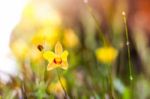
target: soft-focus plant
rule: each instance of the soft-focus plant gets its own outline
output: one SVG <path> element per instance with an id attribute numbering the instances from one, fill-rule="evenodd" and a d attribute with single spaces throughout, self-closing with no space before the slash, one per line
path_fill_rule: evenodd
<path id="1" fill-rule="evenodd" d="M 47 88 L 48 92 L 60 97 L 63 97 L 64 93 L 65 94 L 63 89 L 59 80 L 55 80 L 57 81 L 54 81 L 48 85 L 48 90 Z M 64 87 L 67 92 L 67 88 L 66 79 L 62 77 L 60 79 L 62 83 L 62 84 Z"/>
<path id="2" fill-rule="evenodd" d="M 63 42 L 64 46 L 68 47 L 69 48 L 73 48 L 79 46 L 79 39 L 77 35 L 74 30 L 70 29 L 65 29 L 67 30 L 64 30 Z"/>
<path id="3" fill-rule="evenodd" d="M 114 62 L 115 58 L 116 59 L 118 51 L 117 53 L 117 50 L 114 48 L 109 46 L 105 46 L 105 47 L 98 48 L 96 51 L 97 60 L 100 62 L 105 63 L 110 63 Z"/>
<path id="4" fill-rule="evenodd" d="M 148 89 L 150 85 L 146 77 L 139 71 L 143 71 L 137 62 L 138 65 L 132 68 L 132 61 L 134 61 L 133 64 L 137 61 L 136 57 L 142 58 L 139 56 L 145 57 L 144 59 L 148 60 L 148 56 L 145 52 L 143 47 L 138 51 L 140 55 L 136 55 L 135 50 L 139 49 L 143 43 L 139 43 L 141 40 L 137 39 L 135 42 L 136 44 L 138 40 L 138 46 L 132 46 L 132 39 L 134 43 L 134 36 L 130 37 L 131 36 L 129 27 L 129 34 L 128 31 L 128 18 L 126 20 L 125 11 L 123 15 L 123 19 L 124 20 L 120 22 L 121 16 L 121 10 L 123 9 L 118 9 L 120 6 L 118 2 L 99 1 L 92 1 L 84 0 L 84 4 L 80 4 L 76 7 L 77 9 L 68 8 L 70 2 L 81 3 L 73 0 L 68 2 L 67 1 L 62 5 L 63 0 L 57 5 L 58 2 L 54 2 L 53 0 L 33 0 L 25 7 L 21 17 L 20 21 L 13 30 L 10 42 L 10 47 L 13 54 L 15 56 L 16 62 L 19 68 L 19 73 L 15 76 L 8 75 L 10 79 L 8 83 L 2 83 L 0 77 L 0 98 L 5 99 L 64 99 L 120 99 L 149 99 L 149 94 Z M 103 6 L 97 6 L 97 4 L 101 4 L 103 2 L 107 2 L 105 7 Z M 112 6 L 103 12 L 102 10 L 106 8 L 112 4 Z M 143 75 L 143 79 L 138 79 L 141 74 Z M 0 71 L 0 76 L 6 73 Z M 118 19 L 120 23 L 113 23 Z M 149 64 L 143 63 L 144 66 Z M 123 30 L 123 22 L 125 27 Z M 125 32 L 125 36 L 121 33 Z M 129 83 L 131 79 L 133 83 Z M 66 2 L 67 6 L 64 6 Z M 134 75 L 134 81 L 132 79 Z M 138 94 L 142 92 L 142 95 Z"/>
<path id="5" fill-rule="evenodd" d="M 25 59 L 25 58 L 29 56 L 25 53 L 28 53 L 30 49 L 29 50 L 29 45 L 23 40 L 21 39 L 19 39 L 15 41 L 11 44 L 12 50 L 15 56 L 20 59 Z M 19 46 L 18 47 L 18 45 L 19 45 Z"/>

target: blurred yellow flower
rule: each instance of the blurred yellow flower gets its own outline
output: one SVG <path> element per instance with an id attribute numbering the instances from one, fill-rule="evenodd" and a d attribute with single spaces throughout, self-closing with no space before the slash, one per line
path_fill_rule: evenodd
<path id="1" fill-rule="evenodd" d="M 49 63 L 47 67 L 47 70 L 51 70 L 56 68 L 59 67 L 66 70 L 68 67 L 67 57 L 68 55 L 68 51 L 65 50 L 63 53 L 63 49 L 62 46 L 60 42 L 57 42 L 55 46 L 55 53 L 54 53 L 51 51 L 45 51 L 43 52 L 43 56 L 47 61 L 48 59 Z"/>
<path id="2" fill-rule="evenodd" d="M 48 45 L 52 45 L 50 46 L 53 47 L 59 39 L 60 37 L 60 33 L 59 35 L 60 31 L 60 28 L 58 27 L 54 27 L 56 28 L 48 28 L 43 31 L 46 42 L 47 40 Z"/>
<path id="3" fill-rule="evenodd" d="M 65 29 L 63 42 L 66 47 L 72 48 L 78 45 L 79 44 L 79 40 L 77 36 L 73 30 L 69 29 L 67 29 L 66 31 Z"/>
<path id="4" fill-rule="evenodd" d="M 33 34 L 32 40 L 32 44 L 36 46 L 40 44 L 43 45 L 44 41 L 44 37 L 43 33 L 42 33 L 38 31 L 34 36 Z"/>
<path id="5" fill-rule="evenodd" d="M 29 47 L 25 41 L 21 39 L 19 39 L 15 41 L 11 44 L 12 51 L 16 57 L 20 58 L 18 59 L 23 59 L 27 57 L 28 54 L 27 54 L 29 50 Z"/>
<path id="6" fill-rule="evenodd" d="M 96 50 L 96 54 L 97 60 L 103 63 L 109 63 L 113 62 L 116 58 L 118 53 L 116 49 L 112 47 L 108 46 L 110 47 L 106 46 L 104 47 L 99 48 Z"/>
<path id="7" fill-rule="evenodd" d="M 36 0 L 36 4 L 34 1 L 29 2 L 25 7 L 22 13 L 21 26 L 18 26 L 21 28 L 19 32 L 22 31 L 28 31 L 29 35 L 30 33 L 31 38 L 26 38 L 30 40 L 31 45 L 35 46 L 42 45 L 45 47 L 52 48 L 59 39 L 60 37 L 60 33 L 62 26 L 61 28 L 62 21 L 61 16 L 57 10 L 52 6 L 50 6 L 50 4 L 46 2 L 40 1 L 41 0 L 37 1 Z"/>
<path id="8" fill-rule="evenodd" d="M 51 47 L 55 46 L 54 45 L 58 40 L 60 36 L 59 37 L 59 33 L 60 29 L 57 27 L 53 28 L 49 28 L 45 27 L 41 29 L 37 31 L 37 32 L 34 36 L 33 34 L 32 40 L 33 41 L 31 41 L 33 45 L 38 46 L 39 44 L 42 45 L 49 45 Z"/>
<path id="9" fill-rule="evenodd" d="M 67 89 L 66 81 L 65 78 L 62 77 L 60 78 L 61 82 L 60 84 L 60 81 L 54 82 L 51 83 L 48 87 L 48 92 L 49 92 L 56 95 L 61 95 L 65 94 L 63 89 L 61 85 L 62 82 L 62 84 L 65 90 Z"/>
<path id="10" fill-rule="evenodd" d="M 30 57 L 30 59 L 34 62 L 41 62 L 42 60 L 42 55 L 40 51 L 36 48 L 31 48 L 29 53 Z"/>

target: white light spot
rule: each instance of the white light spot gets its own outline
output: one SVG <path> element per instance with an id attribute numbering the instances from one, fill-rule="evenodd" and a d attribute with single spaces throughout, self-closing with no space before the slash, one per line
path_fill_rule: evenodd
<path id="1" fill-rule="evenodd" d="M 84 0 L 84 3 L 88 3 L 88 0 Z"/>
<path id="2" fill-rule="evenodd" d="M 122 11 L 122 15 L 125 16 L 126 15 L 125 11 Z"/>

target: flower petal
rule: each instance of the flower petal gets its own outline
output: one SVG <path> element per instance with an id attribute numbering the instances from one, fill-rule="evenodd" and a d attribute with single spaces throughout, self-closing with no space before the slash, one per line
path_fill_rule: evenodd
<path id="1" fill-rule="evenodd" d="M 49 61 L 50 63 L 54 60 L 55 56 L 56 55 L 52 52 L 50 51 L 46 51 L 43 53 L 43 57 Z"/>
<path id="2" fill-rule="evenodd" d="M 48 72 L 49 71 L 55 69 L 57 66 L 52 62 L 53 63 L 49 63 L 47 67 Z"/>
<path id="3" fill-rule="evenodd" d="M 63 50 L 62 46 L 60 42 L 57 42 L 55 46 L 55 54 L 60 55 L 62 55 L 60 54 L 64 51 Z"/>
<path id="4" fill-rule="evenodd" d="M 62 61 L 67 61 L 68 51 L 65 50 L 61 55 Z"/>
<path id="5" fill-rule="evenodd" d="M 64 69 L 65 70 L 69 69 L 68 68 L 68 62 L 67 61 L 63 61 L 60 68 Z"/>

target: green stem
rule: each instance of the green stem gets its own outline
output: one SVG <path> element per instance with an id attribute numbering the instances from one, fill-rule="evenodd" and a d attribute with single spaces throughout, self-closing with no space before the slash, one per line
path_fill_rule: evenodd
<path id="1" fill-rule="evenodd" d="M 133 80 L 132 71 L 131 65 L 132 67 L 131 62 L 131 58 L 130 47 L 129 43 L 130 44 L 129 40 L 128 31 L 127 25 L 125 12 L 122 12 L 123 18 L 124 23 L 125 27 L 126 41 L 127 48 L 128 54 L 128 59 L 129 69 L 130 77 L 129 78 L 131 82 Z"/>
<path id="2" fill-rule="evenodd" d="M 101 44 L 105 45 L 109 45 L 109 43 L 108 38 L 107 40 L 100 28 L 100 25 L 97 19 L 94 14 L 93 10 L 92 9 L 86 1 L 86 5 L 87 9 L 91 15 L 94 20 L 95 24 L 96 22 L 96 27 L 99 33 L 101 41 L 104 42 Z"/>
<path id="3" fill-rule="evenodd" d="M 112 75 L 112 70 L 110 65 L 107 66 L 108 74 L 107 72 L 108 78 L 108 84 L 110 92 L 110 99 L 114 99 L 113 91 L 114 93 L 113 88 Z"/>
<path id="4" fill-rule="evenodd" d="M 44 77 L 43 78 L 46 83 L 47 70 L 47 66 L 45 66 L 44 71 Z"/>
<path id="5" fill-rule="evenodd" d="M 57 70 L 56 68 L 57 72 L 58 79 L 64 92 L 65 94 L 65 98 L 68 99 L 69 96 L 68 95 L 67 91 L 65 89 L 65 87 L 64 87 L 62 82 L 61 81 L 59 72 L 58 68 Z"/>

